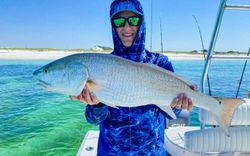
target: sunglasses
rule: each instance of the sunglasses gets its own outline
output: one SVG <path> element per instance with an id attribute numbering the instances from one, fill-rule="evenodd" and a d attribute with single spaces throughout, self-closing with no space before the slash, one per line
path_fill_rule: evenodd
<path id="1" fill-rule="evenodd" d="M 131 17 L 126 18 L 122 17 L 113 18 L 112 21 L 114 27 L 117 28 L 124 27 L 126 22 L 127 21 L 130 26 L 139 26 L 141 21 L 141 18 L 137 16 L 133 16 Z"/>

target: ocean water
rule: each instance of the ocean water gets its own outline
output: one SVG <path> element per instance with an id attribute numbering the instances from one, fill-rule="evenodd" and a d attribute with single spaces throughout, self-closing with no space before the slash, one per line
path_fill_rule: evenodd
<path id="1" fill-rule="evenodd" d="M 98 126 L 88 124 L 83 114 L 85 107 L 82 103 L 75 101 L 70 101 L 68 97 L 63 95 L 47 92 L 38 88 L 35 81 L 32 76 L 32 72 L 43 65 L 49 62 L 49 60 L 42 61 L 36 60 L 0 60 L 0 156 L 29 155 L 74 155 L 76 154 L 84 136 L 89 129 L 98 129 Z M 235 96 L 243 67 L 245 61 L 226 61 L 221 60 L 212 62 L 209 76 L 211 85 L 212 95 L 230 97 Z M 176 73 L 180 75 L 184 76 L 199 86 L 201 79 L 204 63 L 202 60 L 189 60 L 187 61 L 172 61 Z M 246 69 L 239 96 L 243 98 L 247 97 L 247 90 L 250 90 L 250 62 Z M 199 125 L 197 112 L 199 111 L 195 108 L 192 112 L 191 117 L 191 125 Z"/>

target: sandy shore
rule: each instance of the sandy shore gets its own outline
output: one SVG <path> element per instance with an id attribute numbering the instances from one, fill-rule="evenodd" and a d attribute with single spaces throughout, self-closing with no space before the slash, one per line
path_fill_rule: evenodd
<path id="1" fill-rule="evenodd" d="M 28 59 L 37 60 L 45 60 L 49 59 L 53 60 L 56 59 L 69 55 L 76 53 L 77 52 L 73 52 L 57 51 L 32 51 L 14 50 L 7 50 L 9 51 L 0 50 L 0 59 L 11 59 L 24 60 Z"/>
<path id="2" fill-rule="evenodd" d="M 25 60 L 29 59 L 36 60 L 53 60 L 69 55 L 77 53 L 79 53 L 80 52 L 75 52 L 57 51 L 34 51 L 12 50 L 0 50 L 0 60 L 6 59 Z M 203 60 L 204 58 L 202 54 L 180 54 L 172 53 L 168 53 L 164 55 L 166 55 L 168 56 L 170 60 Z"/>

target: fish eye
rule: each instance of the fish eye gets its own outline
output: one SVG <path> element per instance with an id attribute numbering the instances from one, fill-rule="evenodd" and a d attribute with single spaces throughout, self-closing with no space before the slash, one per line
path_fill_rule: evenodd
<path id="1" fill-rule="evenodd" d="M 48 73 L 48 69 L 44 69 L 44 72 L 47 73 Z"/>

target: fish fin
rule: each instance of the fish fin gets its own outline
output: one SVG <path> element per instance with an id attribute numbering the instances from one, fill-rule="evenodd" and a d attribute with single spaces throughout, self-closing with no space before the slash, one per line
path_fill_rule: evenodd
<path id="1" fill-rule="evenodd" d="M 108 105 L 113 108 L 119 109 L 120 108 L 114 105 Z"/>
<path id="2" fill-rule="evenodd" d="M 81 93 L 89 77 L 89 73 L 88 68 L 84 65 L 78 62 L 70 62 L 72 63 L 68 63 L 67 66 L 68 69 L 71 73 L 72 77 L 67 78 L 70 79 L 68 86 L 69 91 L 68 91 L 70 95 L 77 96 Z M 78 75 L 74 77 L 73 75 Z"/>
<path id="3" fill-rule="evenodd" d="M 233 116 L 234 113 L 238 106 L 245 102 L 243 99 L 235 98 L 226 98 L 214 97 L 219 103 L 219 108 L 217 109 L 212 109 L 216 111 L 212 112 L 215 116 L 219 125 L 220 125 L 228 137 L 229 135 L 229 127 L 231 123 Z"/>
<path id="4" fill-rule="evenodd" d="M 92 80 L 88 80 L 86 85 L 87 85 L 90 91 L 94 92 L 98 91 L 102 89 L 102 87 L 96 83 L 96 82 Z"/>
<path id="5" fill-rule="evenodd" d="M 100 102 L 110 107 L 118 109 L 120 108 L 115 105 L 105 101 L 102 101 Z"/>
<path id="6" fill-rule="evenodd" d="M 178 119 L 177 118 L 171 107 L 166 105 L 165 106 L 161 106 L 157 105 L 161 110 L 165 112 L 171 117 L 174 119 Z"/>

